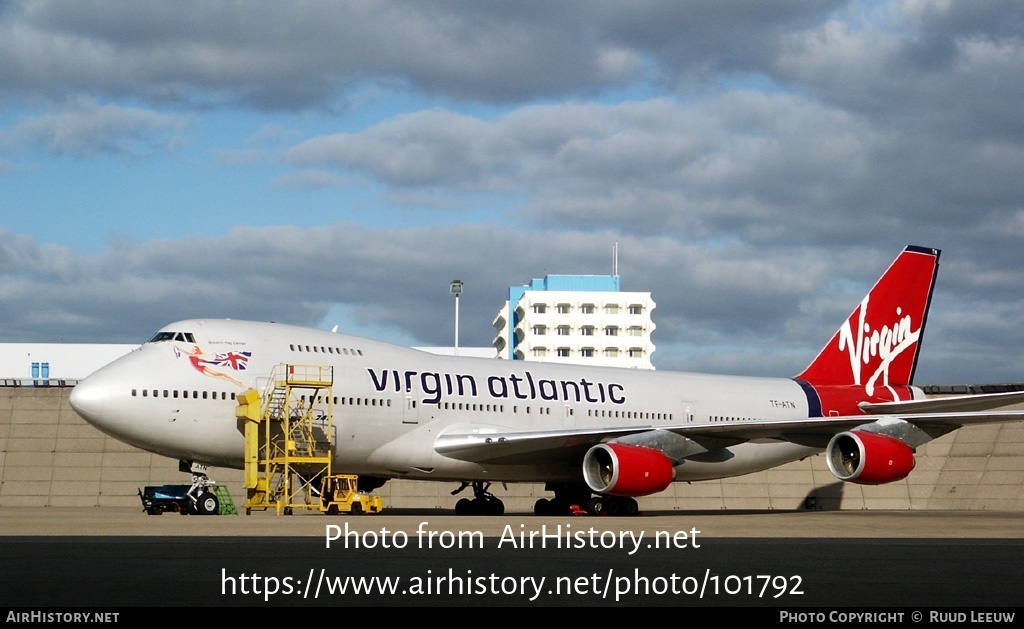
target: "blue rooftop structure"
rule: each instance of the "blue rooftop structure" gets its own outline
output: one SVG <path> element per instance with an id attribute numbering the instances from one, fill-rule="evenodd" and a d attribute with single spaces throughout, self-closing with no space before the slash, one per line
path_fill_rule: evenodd
<path id="1" fill-rule="evenodd" d="M 616 275 L 547 275 L 543 278 L 534 278 L 529 285 L 519 286 L 510 286 L 508 299 L 510 311 L 508 320 L 512 322 L 514 328 L 518 321 L 514 319 L 515 306 L 526 291 L 576 291 L 599 292 L 617 292 L 621 290 L 620 276 Z"/>

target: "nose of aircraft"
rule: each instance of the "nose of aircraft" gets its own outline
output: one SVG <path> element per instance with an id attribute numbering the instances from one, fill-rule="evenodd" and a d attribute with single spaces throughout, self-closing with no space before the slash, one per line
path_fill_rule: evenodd
<path id="1" fill-rule="evenodd" d="M 126 356 L 92 374 L 76 385 L 70 393 L 69 402 L 73 410 L 89 423 L 108 435 L 120 438 L 125 436 L 126 431 L 131 432 L 131 422 L 117 406 L 117 400 L 127 398 L 123 381 L 126 374 L 131 374 L 137 367 L 133 361 L 134 356 Z"/>
<path id="2" fill-rule="evenodd" d="M 73 410 L 87 422 L 106 435 L 128 444 L 144 449 L 153 450 L 160 441 L 159 431 L 154 428 L 157 423 L 144 413 L 140 413 L 133 394 L 132 382 L 138 382 L 139 374 L 147 371 L 147 357 L 143 351 L 136 350 L 93 373 L 75 386 L 70 393 L 69 402 Z"/>
<path id="3" fill-rule="evenodd" d="M 75 386 L 70 393 L 69 402 L 73 410 L 90 424 L 97 425 L 100 421 L 105 403 L 106 394 L 102 385 L 91 378 L 87 378 Z"/>

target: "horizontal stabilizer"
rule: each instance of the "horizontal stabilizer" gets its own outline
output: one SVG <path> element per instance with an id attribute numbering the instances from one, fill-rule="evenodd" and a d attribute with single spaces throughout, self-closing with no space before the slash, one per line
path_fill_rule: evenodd
<path id="1" fill-rule="evenodd" d="M 859 408 L 866 413 L 873 415 L 880 414 L 903 414 L 973 412 L 1001 408 L 1018 404 L 1024 404 L 1024 392 L 1004 392 L 1004 393 L 969 395 L 946 397 L 938 397 L 919 400 L 902 401 L 881 403 L 859 403 Z"/>

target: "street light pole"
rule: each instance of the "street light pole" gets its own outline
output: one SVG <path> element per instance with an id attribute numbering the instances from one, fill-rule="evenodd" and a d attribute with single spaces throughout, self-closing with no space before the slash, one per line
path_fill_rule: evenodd
<path id="1" fill-rule="evenodd" d="M 459 297 L 463 291 L 463 281 L 455 279 L 450 283 L 450 293 L 455 296 L 455 323 L 454 346 L 454 355 L 458 357 L 459 339 Z"/>

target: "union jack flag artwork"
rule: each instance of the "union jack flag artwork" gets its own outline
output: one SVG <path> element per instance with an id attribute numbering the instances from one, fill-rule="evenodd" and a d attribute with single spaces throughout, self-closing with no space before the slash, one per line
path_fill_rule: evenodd
<path id="1" fill-rule="evenodd" d="M 251 356 L 251 351 L 236 352 L 235 350 L 223 353 L 218 353 L 210 363 L 220 366 L 230 367 L 234 370 L 245 370 L 249 359 Z"/>

